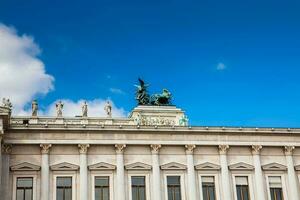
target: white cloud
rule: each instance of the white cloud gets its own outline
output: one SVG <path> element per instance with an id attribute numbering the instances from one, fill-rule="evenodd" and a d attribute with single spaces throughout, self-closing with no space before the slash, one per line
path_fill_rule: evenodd
<path id="1" fill-rule="evenodd" d="M 54 88 L 53 84 L 54 78 L 45 72 L 45 67 L 43 62 L 38 57 L 40 50 L 38 46 L 34 41 L 32 37 L 25 35 L 18 35 L 15 29 L 0 23 L 0 98 L 9 97 L 14 107 L 13 112 L 18 115 L 27 113 L 23 109 L 26 103 L 30 102 L 36 95 L 40 94 L 45 95 Z"/>
<path id="2" fill-rule="evenodd" d="M 81 106 L 82 106 L 85 100 L 74 101 L 67 99 L 63 99 L 60 101 L 62 101 L 64 105 L 63 110 L 63 116 L 73 117 L 76 116 L 81 116 L 82 114 Z M 105 117 L 106 115 L 105 110 L 104 112 L 104 107 L 107 100 L 101 99 L 96 99 L 92 100 L 86 100 L 88 105 L 88 116 L 91 117 Z M 126 112 L 123 108 L 119 108 L 110 100 L 112 107 L 112 116 L 115 117 L 123 117 L 128 116 Z M 46 111 L 41 113 L 42 115 L 55 116 L 56 116 L 56 110 L 55 106 L 56 102 L 53 102 L 48 108 Z"/>
<path id="3" fill-rule="evenodd" d="M 122 95 L 126 93 L 122 90 L 118 88 L 110 88 L 110 92 L 116 94 L 122 94 Z"/>
<path id="4" fill-rule="evenodd" d="M 219 64 L 218 62 L 217 69 L 218 70 L 220 70 L 221 71 L 226 69 L 227 67 L 224 63 L 220 62 Z"/>
<path id="5" fill-rule="evenodd" d="M 44 63 L 37 57 L 40 53 L 40 49 L 31 36 L 25 35 L 18 35 L 16 30 L 13 28 L 0 23 L 0 98 L 9 98 L 13 104 L 13 115 L 31 115 L 31 110 L 23 108 L 29 103 L 39 94 L 45 95 L 50 91 L 54 89 L 54 77 L 46 73 Z M 66 116 L 70 116 L 81 115 L 81 106 L 85 100 L 74 101 L 67 99 L 62 100 L 64 104 L 63 115 Z M 96 99 L 87 101 L 89 108 L 89 116 L 106 116 L 104 109 L 104 106 L 107 100 L 103 99 Z M 55 105 L 55 101 L 43 110 L 39 110 L 39 115 L 56 116 Z M 111 100 L 112 106 L 112 115 L 115 117 L 125 117 L 127 113 L 123 108 L 117 108 Z M 112 88 L 109 90 L 114 93 L 124 94 L 123 90 Z M 112 78 L 108 74 L 107 78 Z"/>

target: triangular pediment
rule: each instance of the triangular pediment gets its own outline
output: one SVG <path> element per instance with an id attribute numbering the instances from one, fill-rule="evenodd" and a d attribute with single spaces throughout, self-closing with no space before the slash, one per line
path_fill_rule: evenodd
<path id="1" fill-rule="evenodd" d="M 198 170 L 220 170 L 221 167 L 219 165 L 212 163 L 208 162 L 204 162 L 206 163 L 199 164 L 195 166 L 195 169 Z"/>
<path id="2" fill-rule="evenodd" d="M 232 170 L 254 170 L 254 166 L 251 165 L 243 162 L 238 162 L 240 163 L 233 164 L 229 166 L 229 169 Z"/>
<path id="3" fill-rule="evenodd" d="M 173 162 L 168 163 L 163 165 L 161 165 L 161 169 L 164 170 L 185 170 L 187 168 L 186 165 L 184 165 L 179 163 Z"/>
<path id="4" fill-rule="evenodd" d="M 11 166 L 10 169 L 12 171 L 38 171 L 40 170 L 40 166 L 32 164 L 27 162 L 25 162 L 15 165 Z"/>
<path id="5" fill-rule="evenodd" d="M 283 171 L 287 170 L 287 167 L 284 165 L 277 163 L 269 163 L 271 164 L 263 165 L 262 168 L 263 170 L 278 171 Z"/>
<path id="6" fill-rule="evenodd" d="M 64 162 L 62 163 L 61 163 L 50 166 L 50 169 L 54 171 L 72 171 L 76 170 L 75 171 L 79 169 L 79 167 L 80 166 L 76 165 L 70 163 Z"/>
<path id="7" fill-rule="evenodd" d="M 88 166 L 88 169 L 91 170 L 115 170 L 116 168 L 116 166 L 114 165 L 103 162 L 99 162 L 101 163 L 98 163 Z"/>
<path id="8" fill-rule="evenodd" d="M 128 170 L 150 170 L 152 169 L 151 165 L 146 164 L 141 162 L 134 162 L 136 163 L 129 164 L 125 166 L 125 169 Z"/>

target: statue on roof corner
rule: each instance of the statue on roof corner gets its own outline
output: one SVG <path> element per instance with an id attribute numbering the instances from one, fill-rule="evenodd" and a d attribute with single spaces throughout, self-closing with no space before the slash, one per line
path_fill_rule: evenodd
<path id="1" fill-rule="evenodd" d="M 171 93 L 166 89 L 163 89 L 162 93 L 160 94 L 153 94 L 151 97 L 148 93 L 147 88 L 149 85 L 145 83 L 142 79 L 138 78 L 140 85 L 134 85 L 137 87 L 136 94 L 136 99 L 138 103 L 138 105 L 143 105 L 162 106 L 167 106 L 171 105 L 171 101 L 172 97 Z"/>
<path id="2" fill-rule="evenodd" d="M 3 98 L 2 101 L 2 106 L 6 108 L 12 109 L 12 107 L 13 107 L 11 102 L 10 102 L 9 98 Z"/>

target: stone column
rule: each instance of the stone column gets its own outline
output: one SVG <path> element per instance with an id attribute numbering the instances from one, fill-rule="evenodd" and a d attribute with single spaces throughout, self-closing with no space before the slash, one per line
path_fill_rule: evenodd
<path id="1" fill-rule="evenodd" d="M 88 200 L 88 183 L 87 166 L 87 153 L 89 146 L 89 144 L 79 144 L 78 147 L 79 147 L 80 159 L 80 195 L 80 200 Z"/>
<path id="2" fill-rule="evenodd" d="M 10 161 L 10 154 L 12 149 L 12 145 L 8 144 L 3 144 L 2 147 L 2 161 L 3 159 L 2 166 L 2 173 L 1 192 L 3 199 L 11 199 L 10 197 L 10 193 L 6 191 L 10 191 L 10 183 L 9 185 L 10 177 L 9 179 L 10 175 L 9 163 Z"/>
<path id="3" fill-rule="evenodd" d="M 229 146 L 227 145 L 219 145 L 220 160 L 221 170 L 221 178 L 222 182 L 223 194 L 221 199 L 227 200 L 231 200 L 232 199 L 231 186 L 230 176 L 229 173 L 227 159 L 227 152 L 229 148 Z"/>
<path id="4" fill-rule="evenodd" d="M 152 159 L 152 174 L 153 178 L 152 195 L 152 199 L 159 200 L 161 200 L 161 182 L 159 158 L 159 150 L 161 147 L 161 145 L 159 144 L 154 144 L 149 147 L 151 147 Z"/>
<path id="5" fill-rule="evenodd" d="M 41 150 L 41 184 L 41 196 L 40 194 L 41 200 L 49 200 L 49 183 L 50 179 L 49 168 L 49 152 L 52 145 L 50 144 L 40 144 Z"/>
<path id="6" fill-rule="evenodd" d="M 285 146 L 285 155 L 287 164 L 288 174 L 288 189 L 289 195 L 288 195 L 290 200 L 299 200 L 300 198 L 298 187 L 299 185 L 297 176 L 295 172 L 294 165 L 293 156 L 293 152 L 295 148 L 294 146 Z"/>
<path id="7" fill-rule="evenodd" d="M 117 189 L 116 196 L 117 196 L 116 200 L 125 200 L 126 193 L 125 192 L 124 168 L 124 157 L 123 153 L 126 146 L 125 144 L 117 144 L 115 145 L 116 153 L 117 171 Z"/>
<path id="8" fill-rule="evenodd" d="M 266 198 L 266 195 L 264 181 L 264 177 L 261 166 L 260 156 L 260 152 L 262 148 L 262 146 L 260 145 L 253 145 L 252 148 L 253 162 L 255 170 L 255 193 L 256 199 L 263 200 L 267 199 Z"/>
<path id="9" fill-rule="evenodd" d="M 195 200 L 197 199 L 196 194 L 196 187 L 195 174 L 194 163 L 193 152 L 196 145 L 185 145 L 186 151 L 187 163 L 187 167 L 188 185 L 188 192 L 189 200 Z"/>

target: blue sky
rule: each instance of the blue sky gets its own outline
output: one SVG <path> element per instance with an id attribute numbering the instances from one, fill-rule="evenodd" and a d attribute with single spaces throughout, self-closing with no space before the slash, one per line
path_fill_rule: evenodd
<path id="1" fill-rule="evenodd" d="M 300 1 L 167 1 L 113 1 L 32 1 L 0 0 L 0 23 L 16 28 L 18 36 L 26 34 L 32 37 L 41 50 L 37 57 L 44 63 L 46 73 L 54 77 L 53 89 L 45 94 L 34 94 L 31 98 L 38 98 L 41 107 L 45 107 L 58 99 L 69 99 L 73 101 L 111 98 L 114 104 L 128 112 L 136 105 L 134 98 L 134 85 L 140 76 L 150 84 L 150 92 L 160 92 L 162 88 L 168 88 L 174 96 L 174 104 L 185 110 L 192 125 L 215 126 L 257 126 L 280 127 L 300 127 L 300 11 Z"/>

